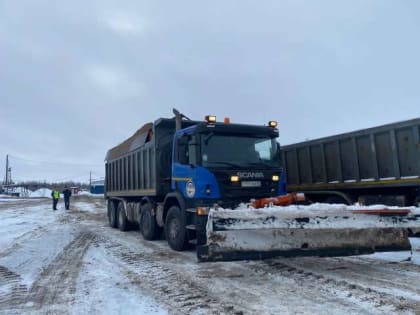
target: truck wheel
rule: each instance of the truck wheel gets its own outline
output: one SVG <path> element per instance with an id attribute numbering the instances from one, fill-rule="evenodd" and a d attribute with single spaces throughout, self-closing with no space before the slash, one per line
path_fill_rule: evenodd
<path id="1" fill-rule="evenodd" d="M 172 206 L 169 210 L 165 222 L 165 235 L 169 245 L 172 249 L 177 251 L 181 251 L 185 249 L 187 244 L 187 235 L 185 225 L 185 221 L 180 209 L 178 206 Z"/>
<path id="2" fill-rule="evenodd" d="M 128 223 L 126 215 L 124 210 L 124 206 L 123 202 L 119 202 L 118 207 L 118 226 L 121 231 L 127 231 L 128 229 Z"/>
<path id="3" fill-rule="evenodd" d="M 151 207 L 149 203 L 145 204 L 141 207 L 141 213 L 139 225 L 140 226 L 140 230 L 145 240 L 154 240 L 157 238 L 158 234 L 158 228 L 154 217 L 152 214 Z"/>
<path id="4" fill-rule="evenodd" d="M 338 196 L 330 196 L 325 199 L 324 203 L 331 204 L 343 204 L 347 205 L 347 202 L 342 198 Z"/>
<path id="5" fill-rule="evenodd" d="M 415 200 L 413 205 L 416 207 L 420 207 L 420 196 L 417 196 Z"/>
<path id="6" fill-rule="evenodd" d="M 116 228 L 118 224 L 117 217 L 116 213 L 117 211 L 115 204 L 116 203 L 111 200 L 109 200 L 108 203 L 108 219 L 110 227 L 115 228 Z"/>

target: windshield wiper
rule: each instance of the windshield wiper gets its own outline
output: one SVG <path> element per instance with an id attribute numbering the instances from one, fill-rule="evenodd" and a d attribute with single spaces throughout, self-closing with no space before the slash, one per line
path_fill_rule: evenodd
<path id="1" fill-rule="evenodd" d="M 214 135 L 214 132 L 212 132 L 210 133 L 204 137 L 204 142 L 207 146 L 209 141 Z"/>

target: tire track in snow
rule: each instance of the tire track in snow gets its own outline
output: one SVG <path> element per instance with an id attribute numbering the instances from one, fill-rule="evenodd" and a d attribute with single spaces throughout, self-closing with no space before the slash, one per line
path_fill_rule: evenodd
<path id="1" fill-rule="evenodd" d="M 304 269 L 319 273 L 328 272 L 332 277 L 348 279 L 351 281 L 383 289 L 384 293 L 389 287 L 393 290 L 402 293 L 407 292 L 407 295 L 418 296 L 417 301 L 420 302 L 420 289 L 418 285 L 420 281 L 420 266 L 405 262 L 392 262 L 360 257 L 350 257 L 342 258 L 338 257 L 324 260 L 322 264 L 317 263 L 312 259 L 306 259 L 294 260 L 292 264 Z"/>
<path id="2" fill-rule="evenodd" d="M 37 237 L 41 235 L 47 231 L 47 227 L 39 226 L 37 227 L 36 227 L 32 230 L 28 231 L 17 237 L 13 239 L 13 243 L 11 246 L 0 252 L 0 258 L 5 257 L 21 248 L 23 243 L 27 242 L 27 241 Z"/>
<path id="3" fill-rule="evenodd" d="M 255 265 L 253 268 L 258 271 L 262 269 L 268 272 L 272 272 L 273 267 L 277 273 L 284 277 L 290 278 L 304 286 L 315 286 L 317 294 L 329 295 L 333 296 L 338 292 L 361 303 L 367 303 L 371 305 L 380 312 L 382 311 L 386 313 L 389 309 L 393 309 L 393 313 L 398 314 L 398 313 L 405 314 L 408 310 L 416 314 L 420 313 L 420 304 L 417 302 L 398 295 L 399 292 L 392 285 L 391 290 L 394 290 L 395 294 L 391 294 L 378 289 L 373 285 L 369 286 L 369 282 L 358 282 L 364 277 L 369 280 L 369 271 L 365 272 L 361 267 L 359 277 L 356 277 L 351 273 L 346 274 L 347 263 L 343 262 L 340 266 L 333 268 L 324 267 L 329 265 L 329 259 L 321 258 L 315 259 L 308 259 L 308 265 L 300 266 L 299 260 L 280 260 L 274 259 L 263 261 L 265 266 Z M 344 270 L 343 277 L 336 277 L 333 270 Z M 416 296 L 416 291 L 412 291 L 412 295 Z"/>
<path id="4" fill-rule="evenodd" d="M 95 237 L 94 234 L 88 231 L 83 231 L 70 243 L 64 249 L 49 266 L 42 271 L 28 293 L 25 299 L 18 302 L 25 304 L 25 309 L 38 310 L 47 308 L 50 310 L 58 307 L 60 313 L 66 313 L 74 295 L 77 280 L 80 269 L 83 263 L 83 257 Z"/>
<path id="5" fill-rule="evenodd" d="M 16 305 L 20 303 L 27 293 L 27 287 L 21 284 L 22 279 L 20 275 L 11 271 L 7 268 L 3 266 L 0 266 L 0 310 L 10 308 L 10 305 Z"/>
<path id="6" fill-rule="evenodd" d="M 136 253 L 114 240 L 107 238 L 103 238 L 98 242 L 104 244 L 105 250 L 122 263 L 124 271 L 130 280 L 132 284 L 136 284 L 149 291 L 154 298 L 168 307 L 170 314 L 243 314 L 242 310 L 230 303 L 227 303 L 214 296 L 210 296 L 208 291 L 181 274 L 172 270 L 167 267 L 155 257 L 156 254 L 151 255 L 143 253 Z"/>

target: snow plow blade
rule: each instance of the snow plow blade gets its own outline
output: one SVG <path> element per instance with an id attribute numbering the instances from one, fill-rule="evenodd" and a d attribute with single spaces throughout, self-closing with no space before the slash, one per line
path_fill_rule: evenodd
<path id="1" fill-rule="evenodd" d="M 199 261 L 227 261 L 248 259 L 252 260 L 276 257 L 317 256 L 321 257 L 358 255 L 389 251 L 404 251 L 411 250 L 411 246 L 408 236 L 408 229 L 414 225 L 420 226 L 420 217 L 403 210 L 394 211 L 387 209 L 370 211 L 365 209 L 352 210 L 351 207 L 339 205 L 317 205 L 311 206 L 297 206 L 279 207 L 268 209 L 210 210 L 207 226 L 207 244 L 197 248 L 197 256 Z"/>

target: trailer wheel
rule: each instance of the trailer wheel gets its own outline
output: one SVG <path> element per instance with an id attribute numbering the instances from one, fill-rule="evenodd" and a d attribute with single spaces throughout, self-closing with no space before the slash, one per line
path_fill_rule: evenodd
<path id="1" fill-rule="evenodd" d="M 126 215 L 124 210 L 124 206 L 123 202 L 119 202 L 118 207 L 118 226 L 121 231 L 127 231 L 128 229 L 128 223 Z"/>
<path id="2" fill-rule="evenodd" d="M 415 199 L 413 206 L 414 205 L 416 207 L 420 207 L 420 196 L 417 196 Z"/>
<path id="3" fill-rule="evenodd" d="M 325 199 L 324 203 L 331 204 L 343 204 L 347 205 L 347 202 L 342 198 L 338 196 L 330 196 Z"/>
<path id="4" fill-rule="evenodd" d="M 142 206 L 141 207 L 141 213 L 139 225 L 140 226 L 140 230 L 145 240 L 154 240 L 157 238 L 158 234 L 158 228 L 154 217 L 152 214 L 151 208 L 150 204 L 147 203 Z"/>
<path id="5" fill-rule="evenodd" d="M 187 236 L 184 218 L 179 207 L 177 206 L 172 206 L 168 211 L 165 222 L 165 235 L 169 245 L 172 249 L 177 251 L 181 251 L 185 249 L 188 241 Z"/>
<path id="6" fill-rule="evenodd" d="M 108 219 L 110 227 L 115 228 L 118 226 L 117 216 L 116 214 L 117 210 L 115 204 L 116 203 L 111 200 L 108 200 Z"/>

